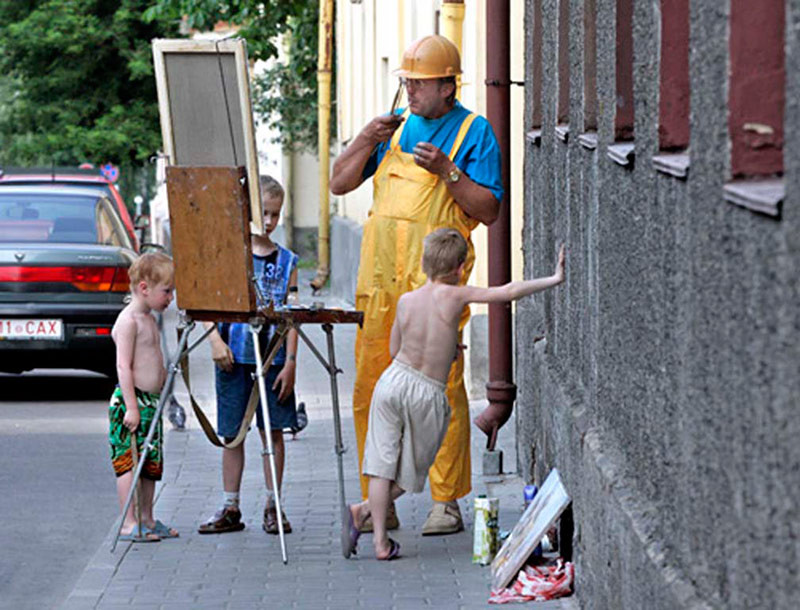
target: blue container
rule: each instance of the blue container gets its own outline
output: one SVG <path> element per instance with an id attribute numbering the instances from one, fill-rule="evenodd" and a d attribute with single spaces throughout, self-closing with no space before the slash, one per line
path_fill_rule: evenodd
<path id="1" fill-rule="evenodd" d="M 538 491 L 537 485 L 525 485 L 523 492 L 524 500 L 524 504 L 526 508 L 534 498 Z"/>

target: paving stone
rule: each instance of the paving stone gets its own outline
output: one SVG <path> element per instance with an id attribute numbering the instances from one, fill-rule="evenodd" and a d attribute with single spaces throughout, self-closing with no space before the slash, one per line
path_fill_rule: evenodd
<path id="1" fill-rule="evenodd" d="M 279 539 L 261 531 L 261 517 L 265 495 L 259 443 L 251 437 L 245 445 L 246 467 L 241 489 L 241 507 L 246 528 L 240 532 L 217 535 L 199 535 L 196 528 L 216 511 L 221 502 L 220 453 L 205 438 L 191 414 L 185 432 L 167 431 L 165 443 L 165 476 L 157 491 L 156 516 L 179 530 L 181 537 L 148 545 L 121 545 L 113 555 L 108 553 L 113 537 L 111 531 L 63 608 L 67 610 L 96 607 L 100 610 L 140 608 L 177 610 L 203 608 L 238 610 L 261 607 L 318 608 L 486 608 L 491 570 L 472 564 L 472 495 L 459 502 L 467 531 L 444 537 L 423 537 L 419 534 L 432 503 L 428 492 L 399 499 L 397 505 L 402 528 L 391 535 L 402 544 L 402 559 L 389 563 L 373 561 L 372 535 L 361 537 L 358 556 L 346 561 L 341 555 L 338 497 L 328 378 L 303 344 L 298 360 L 309 365 L 298 372 L 297 398 L 306 402 L 310 425 L 293 440 L 287 435 L 286 478 L 283 491 L 284 507 L 295 531 L 286 536 L 289 565 L 281 561 Z M 339 378 L 343 440 L 348 450 L 343 457 L 348 501 L 357 501 L 359 490 L 351 405 L 354 329 L 335 328 L 337 364 L 345 371 Z M 193 383 L 208 416 L 215 420 L 213 376 L 207 345 L 200 345 L 191 356 Z M 513 480 L 503 489 L 502 480 L 487 486 L 501 496 L 501 520 L 509 520 L 508 530 L 519 515 L 522 484 Z M 563 600 L 535 606 L 547 610 L 577 608 L 570 602 Z M 480 468 L 481 439 L 473 439 L 473 468 Z M 324 335 L 319 327 L 307 326 L 307 334 L 322 347 Z M 182 384 L 178 384 L 177 399 L 188 407 L 188 398 Z M 472 480 L 482 494 L 488 489 L 476 471 Z M 507 463 L 515 463 L 515 455 L 505 446 Z"/>

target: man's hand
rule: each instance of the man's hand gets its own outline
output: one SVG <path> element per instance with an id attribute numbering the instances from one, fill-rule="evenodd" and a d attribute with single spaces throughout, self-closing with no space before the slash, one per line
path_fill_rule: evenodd
<path id="1" fill-rule="evenodd" d="M 376 117 L 366 125 L 362 131 L 363 135 L 374 145 L 379 143 L 388 141 L 403 121 L 402 116 L 394 114 L 392 115 L 381 115 Z"/>
<path id="2" fill-rule="evenodd" d="M 428 142 L 419 142 L 413 150 L 414 160 L 417 165 L 436 175 L 444 179 L 456 166 L 440 149 Z"/>
<path id="3" fill-rule="evenodd" d="M 278 375 L 272 387 L 272 390 L 279 390 L 278 399 L 279 402 L 283 402 L 292 393 L 295 382 L 295 362 L 287 359 L 281 371 Z"/>
<path id="4" fill-rule="evenodd" d="M 233 358 L 232 352 L 227 344 L 217 335 L 216 337 L 211 339 L 211 344 L 212 358 L 216 366 L 227 372 L 232 372 L 234 359 Z"/>
<path id="5" fill-rule="evenodd" d="M 140 414 L 137 406 L 132 407 L 132 408 L 126 405 L 126 411 L 123 420 L 123 424 L 132 434 L 136 431 L 140 422 Z"/>

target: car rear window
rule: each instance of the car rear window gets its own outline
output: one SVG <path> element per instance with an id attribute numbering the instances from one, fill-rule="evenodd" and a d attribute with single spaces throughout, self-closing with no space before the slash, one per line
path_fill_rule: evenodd
<path id="1" fill-rule="evenodd" d="M 100 197 L 82 194 L 56 193 L 13 193 L 0 191 L 0 242 L 39 242 L 101 244 L 121 246 L 130 248 L 130 242 L 121 223 L 107 199 Z"/>

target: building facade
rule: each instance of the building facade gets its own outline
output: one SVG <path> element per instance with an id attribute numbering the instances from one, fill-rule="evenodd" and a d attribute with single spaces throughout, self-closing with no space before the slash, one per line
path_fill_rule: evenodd
<path id="1" fill-rule="evenodd" d="M 800 595 L 798 531 L 800 520 L 800 147 L 800 0 L 690 2 L 686 0 L 526 0 L 524 273 L 527 278 L 551 272 L 560 242 L 568 245 L 567 282 L 559 289 L 519 302 L 516 318 L 518 468 L 526 479 L 539 481 L 557 466 L 572 498 L 572 531 L 564 527 L 564 545 L 576 563 L 578 599 L 584 609 L 795 608 Z"/>
<path id="2" fill-rule="evenodd" d="M 337 146 L 341 151 L 374 116 L 389 112 L 398 83 L 393 71 L 399 68 L 403 51 L 413 41 L 425 35 L 445 32 L 441 22 L 442 4 L 441 0 L 336 0 Z M 332 199 L 331 232 L 331 287 L 337 295 L 353 302 L 360 249 L 361 227 L 372 204 L 372 180 L 368 179 L 354 192 Z M 463 74 L 459 99 L 466 108 L 486 116 L 485 62 L 487 45 L 486 34 L 486 10 L 492 6 L 490 0 L 464 0 L 461 57 Z M 522 195 L 524 135 L 524 87 L 512 87 L 511 100 L 514 131 L 511 142 L 513 163 L 511 168 L 512 258 L 512 274 L 515 279 L 522 279 Z M 465 331 L 466 354 L 465 379 L 470 398 L 484 399 L 488 370 L 488 311 L 485 305 L 472 305 L 472 318 Z M 521 83 L 524 78 L 524 0 L 511 0 L 511 79 Z M 485 286 L 488 280 L 487 229 L 481 225 L 471 235 L 477 253 L 470 283 Z"/>

